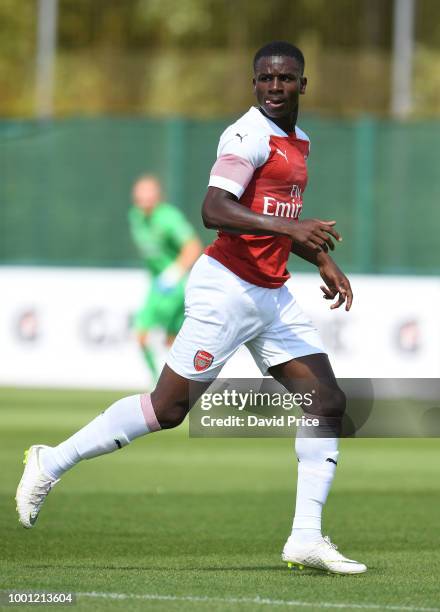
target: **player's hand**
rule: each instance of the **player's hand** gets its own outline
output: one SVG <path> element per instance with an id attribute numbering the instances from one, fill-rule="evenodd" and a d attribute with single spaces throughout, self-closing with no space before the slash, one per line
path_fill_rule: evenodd
<path id="1" fill-rule="evenodd" d="M 333 228 L 337 221 L 325 221 L 318 219 L 306 219 L 293 224 L 291 234 L 292 240 L 314 250 L 328 252 L 328 249 L 334 250 L 335 246 L 332 237 L 337 241 L 342 241 L 342 236 Z"/>
<path id="2" fill-rule="evenodd" d="M 155 282 L 157 289 L 162 293 L 167 293 L 173 290 L 177 285 L 180 281 L 183 275 L 183 271 L 178 264 L 171 264 L 158 276 Z"/>
<path id="3" fill-rule="evenodd" d="M 330 309 L 334 309 L 338 308 L 345 303 L 345 310 L 349 311 L 352 305 L 353 298 L 353 294 L 350 283 L 348 279 L 333 260 L 328 255 L 323 262 L 319 266 L 319 272 L 326 285 L 320 286 L 323 293 L 323 298 L 329 300 L 337 299 L 330 307 Z"/>

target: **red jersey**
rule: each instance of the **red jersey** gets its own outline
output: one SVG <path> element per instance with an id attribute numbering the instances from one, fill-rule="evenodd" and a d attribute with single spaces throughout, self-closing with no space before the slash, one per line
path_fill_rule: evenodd
<path id="1" fill-rule="evenodd" d="M 296 126 L 295 133 L 287 134 L 257 109 L 252 107 L 247 113 L 225 130 L 220 139 L 216 161 L 211 172 L 209 185 L 229 191 L 237 197 L 240 203 L 258 214 L 281 216 L 297 222 L 302 208 L 302 195 L 307 183 L 307 170 L 306 161 L 309 153 L 310 141 L 306 134 Z M 205 250 L 206 254 L 216 259 L 242 279 L 259 286 L 270 288 L 280 288 L 290 276 L 286 268 L 292 242 L 288 236 L 260 236 L 230 233 L 219 230 L 217 239 Z"/>

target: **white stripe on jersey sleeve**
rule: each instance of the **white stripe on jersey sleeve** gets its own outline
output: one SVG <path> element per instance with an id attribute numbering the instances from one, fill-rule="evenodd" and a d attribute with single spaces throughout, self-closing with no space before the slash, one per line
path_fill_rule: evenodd
<path id="1" fill-rule="evenodd" d="M 209 185 L 221 188 L 232 192 L 236 197 L 240 198 L 251 179 L 255 170 L 253 166 L 249 161 L 234 154 L 224 154 L 219 157 L 212 168 L 211 172 Z"/>
<path id="2" fill-rule="evenodd" d="M 231 192 L 239 199 L 249 184 L 255 170 L 266 162 L 270 153 L 269 136 L 256 129 L 254 125 L 238 121 L 227 129 L 221 136 L 217 153 L 218 157 L 211 171 L 209 185 L 221 188 Z"/>
<path id="3" fill-rule="evenodd" d="M 232 180 L 219 176 L 210 174 L 209 186 L 220 188 L 233 194 L 239 199 L 242 195 L 244 193 L 245 187 L 239 184 Z"/>

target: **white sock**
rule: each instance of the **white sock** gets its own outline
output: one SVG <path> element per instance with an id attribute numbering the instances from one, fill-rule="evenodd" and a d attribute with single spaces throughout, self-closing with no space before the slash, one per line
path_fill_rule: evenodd
<path id="1" fill-rule="evenodd" d="M 104 454 L 112 452 L 128 444 L 137 437 L 159 430 L 160 426 L 158 422 L 148 394 L 127 397 L 117 401 L 80 430 L 65 441 L 53 448 L 44 449 L 40 455 L 43 470 L 49 476 L 56 479 L 82 459 L 89 459 Z"/>
<path id="2" fill-rule="evenodd" d="M 298 473 L 296 506 L 291 535 L 289 540 L 297 546 L 304 546 L 322 540 L 321 525 L 322 510 L 327 498 L 334 476 L 339 453 L 338 448 L 339 439 L 335 437 L 325 438 L 318 438 L 297 436 L 295 448 L 298 459 Z"/>

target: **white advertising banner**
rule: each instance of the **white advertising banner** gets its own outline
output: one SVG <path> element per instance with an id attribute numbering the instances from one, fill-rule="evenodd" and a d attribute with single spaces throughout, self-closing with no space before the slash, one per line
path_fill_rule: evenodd
<path id="1" fill-rule="evenodd" d="M 148 281 L 142 270 L 17 267 L 0 267 L 0 385 L 7 386 L 136 389 L 149 388 L 151 383 L 131 328 L 132 315 L 143 301 Z M 350 276 L 355 296 L 352 310 L 348 313 L 341 309 L 331 311 L 319 288 L 321 279 L 318 274 L 297 274 L 289 282 L 300 304 L 321 332 L 337 377 L 407 378 L 440 377 L 440 318 L 436 315 L 440 296 L 440 280 L 426 277 Z M 238 352 L 223 369 L 222 376 L 235 378 L 259 376 L 259 372 L 248 352 L 244 349 Z"/>
<path id="2" fill-rule="evenodd" d="M 130 331 L 130 317 L 143 301 L 147 282 L 146 275 L 141 271 L 107 269 L 28 268 L 6 267 L 0 269 L 0 384 L 49 387 L 118 388 L 136 388 L 145 386 L 148 378 L 133 335 Z"/>

